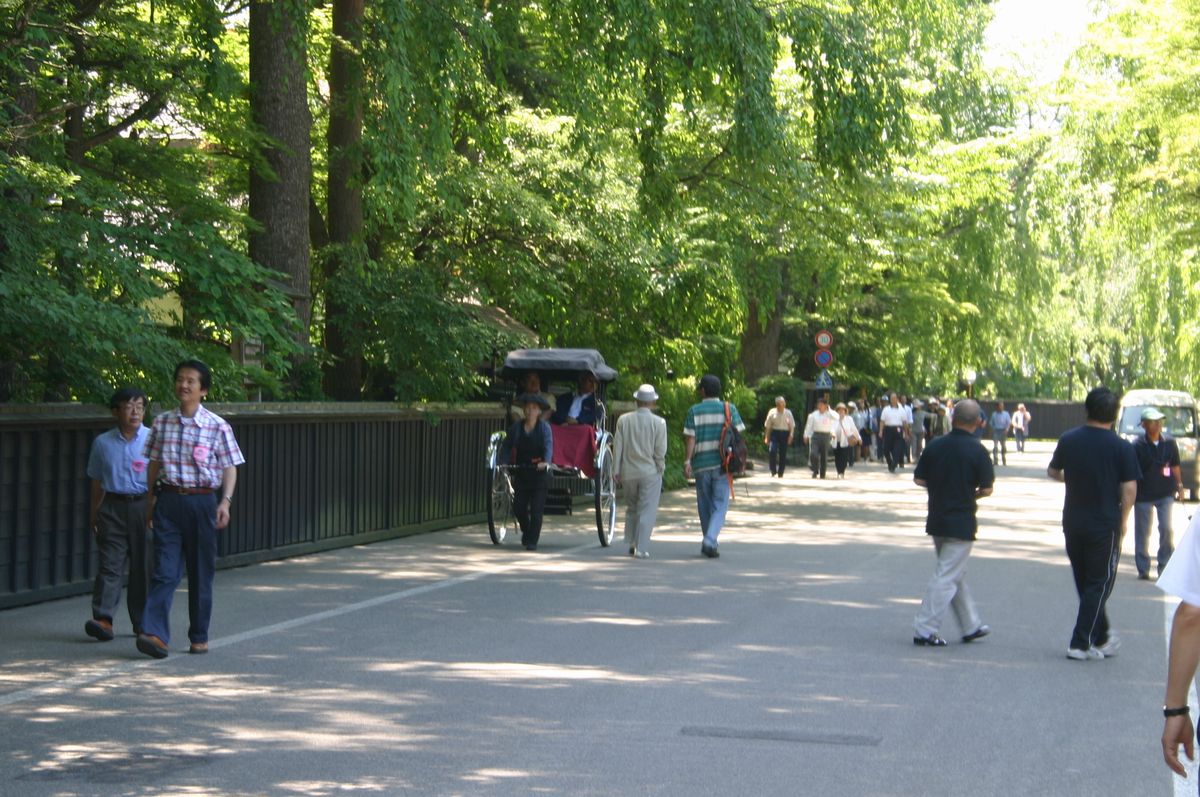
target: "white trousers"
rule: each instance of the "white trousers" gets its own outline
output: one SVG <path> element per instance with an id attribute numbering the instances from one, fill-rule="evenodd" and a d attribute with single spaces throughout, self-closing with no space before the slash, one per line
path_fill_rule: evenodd
<path id="1" fill-rule="evenodd" d="M 933 540 L 937 556 L 937 565 L 914 623 L 914 630 L 917 636 L 928 637 L 938 632 L 943 615 L 948 607 L 953 609 L 963 635 L 973 633 L 982 624 L 965 582 L 966 566 L 972 547 L 972 542 L 955 538 L 934 536 Z"/>
<path id="2" fill-rule="evenodd" d="M 625 512 L 624 538 L 627 547 L 646 551 L 656 519 L 662 487 L 662 476 L 658 474 L 646 476 L 621 479 L 624 490 Z"/>

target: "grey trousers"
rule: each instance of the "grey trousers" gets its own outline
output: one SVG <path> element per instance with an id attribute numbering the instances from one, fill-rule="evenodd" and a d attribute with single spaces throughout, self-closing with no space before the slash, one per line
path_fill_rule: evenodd
<path id="1" fill-rule="evenodd" d="M 99 565 L 93 588 L 92 611 L 93 619 L 112 621 L 120 601 L 127 560 L 129 569 L 127 610 L 134 630 L 140 630 L 153 567 L 152 536 L 146 525 L 146 500 L 118 500 L 106 496 L 100 506 L 97 517 Z"/>
<path id="2" fill-rule="evenodd" d="M 972 542 L 955 538 L 934 536 L 933 540 L 937 556 L 937 563 L 934 576 L 929 583 L 924 599 L 914 621 L 914 631 L 919 636 L 927 637 L 938 632 L 942 617 L 948 607 L 952 608 L 964 635 L 975 632 L 982 624 L 965 582 L 966 564 L 973 546 Z"/>
<path id="3" fill-rule="evenodd" d="M 825 432 L 813 432 L 810 441 L 809 467 L 814 476 L 818 476 L 823 479 L 825 478 L 832 434 Z"/>
<path id="4" fill-rule="evenodd" d="M 1135 562 L 1139 574 L 1149 574 L 1151 562 L 1148 552 L 1152 515 L 1157 512 L 1159 539 L 1157 554 L 1157 573 L 1161 574 L 1174 551 L 1172 521 L 1174 499 L 1171 495 L 1155 500 L 1135 503 L 1134 509 L 1135 533 Z"/>
<path id="5" fill-rule="evenodd" d="M 627 547 L 642 551 L 647 549 L 656 520 L 662 485 L 662 474 L 622 479 L 626 507 L 625 514 L 624 537 Z"/>

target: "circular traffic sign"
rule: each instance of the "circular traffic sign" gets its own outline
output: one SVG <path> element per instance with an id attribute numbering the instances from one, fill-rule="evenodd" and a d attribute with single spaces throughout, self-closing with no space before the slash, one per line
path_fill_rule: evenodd
<path id="1" fill-rule="evenodd" d="M 833 362 L 833 353 L 827 349 L 819 349 L 814 356 L 814 360 L 817 365 L 822 368 L 828 368 Z"/>
<path id="2" fill-rule="evenodd" d="M 833 335 L 827 330 L 820 330 L 815 336 L 814 341 L 819 348 L 826 349 L 830 348 L 833 342 Z"/>

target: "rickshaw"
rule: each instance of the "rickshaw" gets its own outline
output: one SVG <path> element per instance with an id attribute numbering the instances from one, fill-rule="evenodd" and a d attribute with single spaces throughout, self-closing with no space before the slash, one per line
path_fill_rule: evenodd
<path id="1" fill-rule="evenodd" d="M 550 470 L 554 478 L 548 495 L 544 514 L 572 514 L 574 503 L 568 479 L 587 479 L 593 501 L 600 544 L 605 548 L 612 543 L 617 513 L 612 436 L 605 427 L 606 411 L 604 402 L 607 385 L 617 379 L 617 372 L 606 364 L 598 351 L 591 349 L 548 349 L 517 349 L 508 354 L 497 375 L 515 388 L 507 391 L 504 402 L 506 420 L 521 376 L 530 370 L 541 374 L 544 390 L 549 383 L 560 387 L 568 383 L 573 390 L 581 374 L 589 373 L 596 377 L 596 417 L 593 425 L 550 426 L 554 437 L 554 455 Z M 487 448 L 488 528 L 492 543 L 499 546 L 517 526 L 513 511 L 514 492 L 509 469 L 517 467 L 497 460 L 508 431 L 497 431 L 491 435 Z"/>

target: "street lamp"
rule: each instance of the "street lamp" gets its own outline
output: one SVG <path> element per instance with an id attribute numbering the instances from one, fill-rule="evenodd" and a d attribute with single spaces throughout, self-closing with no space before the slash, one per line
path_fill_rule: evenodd
<path id="1" fill-rule="evenodd" d="M 973 398 L 973 385 L 977 378 L 977 374 L 973 369 L 968 369 L 964 372 L 963 379 L 967 386 L 967 398 Z"/>

